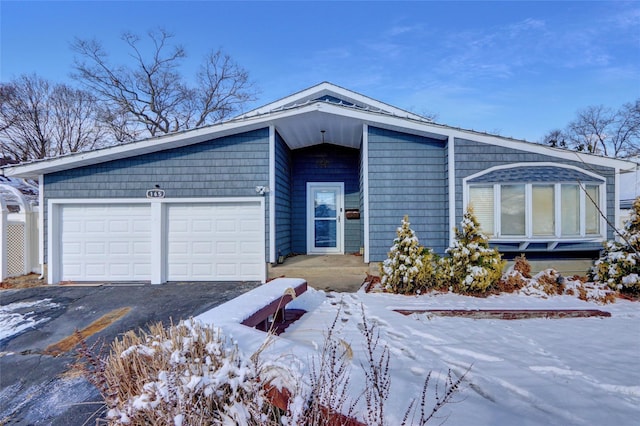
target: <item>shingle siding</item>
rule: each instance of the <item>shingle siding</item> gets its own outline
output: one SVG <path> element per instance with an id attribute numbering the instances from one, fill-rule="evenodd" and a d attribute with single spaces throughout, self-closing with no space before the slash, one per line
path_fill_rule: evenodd
<path id="1" fill-rule="evenodd" d="M 344 209 L 355 208 L 360 208 L 359 161 L 359 150 L 327 144 L 323 144 L 292 151 L 293 170 L 292 213 L 292 246 L 294 253 L 307 253 L 306 229 L 307 223 L 307 201 L 306 186 L 308 182 L 344 182 Z M 361 235 L 361 219 L 359 220 L 345 220 L 344 229 L 344 247 L 345 253 L 358 252 L 362 244 Z"/>
<path id="2" fill-rule="evenodd" d="M 615 174 L 615 169 L 607 167 L 585 164 L 578 161 L 568 161 L 545 155 L 521 151 L 515 149 L 481 143 L 463 139 L 456 139 L 454 144 L 455 148 L 456 204 L 456 222 L 459 223 L 462 217 L 463 209 L 463 194 L 462 179 L 495 166 L 505 165 L 522 162 L 552 162 L 575 166 L 584 170 L 600 175 L 606 179 L 607 198 L 606 202 L 607 208 L 607 218 L 611 223 L 615 223 L 615 202 L 614 198 Z M 572 245 L 573 250 L 583 246 L 585 250 L 594 250 L 594 244 Z M 613 231 L 609 228 L 607 232 L 607 239 L 613 239 Z M 567 176 L 562 174 L 557 176 L 560 181 Z"/>
<path id="3" fill-rule="evenodd" d="M 291 204 L 292 182 L 292 156 L 291 151 L 280 135 L 276 132 L 275 161 L 275 176 L 276 180 L 275 205 L 275 219 L 276 231 L 275 240 L 276 256 L 281 255 L 285 256 L 293 253 L 291 241 Z"/>
<path id="4" fill-rule="evenodd" d="M 409 219 L 422 245 L 433 248 L 437 253 L 443 253 L 448 243 L 448 223 L 445 143 L 437 140 L 373 127 L 369 127 L 368 142 L 369 160 L 368 158 L 370 246 L 370 261 L 381 261 L 385 259 L 404 215 L 409 215 Z"/>
<path id="5" fill-rule="evenodd" d="M 244 197 L 256 197 L 255 187 L 259 185 L 267 186 L 269 182 L 269 132 L 267 128 L 183 147 L 175 148 L 129 158 L 44 175 L 44 189 L 45 203 L 44 207 L 45 235 L 46 239 L 47 199 L 118 198 L 145 198 L 146 190 L 151 189 L 158 185 L 165 190 L 167 198 Z M 268 196 L 265 200 L 266 214 L 266 253 L 268 253 L 269 213 Z"/>

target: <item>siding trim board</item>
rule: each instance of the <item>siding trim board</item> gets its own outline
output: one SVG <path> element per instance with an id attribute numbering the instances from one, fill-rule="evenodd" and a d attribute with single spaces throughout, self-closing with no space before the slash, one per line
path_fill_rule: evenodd
<path id="1" fill-rule="evenodd" d="M 447 145 L 447 169 L 448 191 L 449 235 L 449 247 L 452 247 L 455 237 L 456 218 L 455 199 L 455 138 L 449 135 Z"/>
<path id="2" fill-rule="evenodd" d="M 369 151 L 368 125 L 363 123 L 363 129 L 362 152 L 361 158 L 362 180 L 362 200 L 363 198 L 362 206 L 363 212 L 362 212 L 364 232 L 363 238 L 364 254 L 364 263 L 370 263 L 370 238 L 369 231 L 370 227 L 369 216 L 369 169 L 368 165 Z"/>
<path id="3" fill-rule="evenodd" d="M 268 262 L 272 264 L 276 262 L 276 194 L 275 190 L 276 186 L 276 146 L 276 134 L 274 125 L 269 125 L 269 190 L 268 195 L 269 201 L 269 229 L 270 231 L 268 236 L 269 240 L 269 255 Z"/>

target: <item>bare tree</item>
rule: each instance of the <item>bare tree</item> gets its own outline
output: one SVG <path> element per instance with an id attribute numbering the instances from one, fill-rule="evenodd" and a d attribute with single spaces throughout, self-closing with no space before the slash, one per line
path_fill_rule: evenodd
<path id="1" fill-rule="evenodd" d="M 53 157 L 72 152 L 92 149 L 106 142 L 105 134 L 97 119 L 97 107 L 95 98 L 87 92 L 62 84 L 53 84 L 46 80 L 35 75 L 23 75 L 8 83 L 0 83 L 0 154 L 15 161 L 25 161 Z"/>
<path id="2" fill-rule="evenodd" d="M 543 138 L 543 143 L 552 146 L 552 147 L 567 148 L 567 137 L 564 131 L 560 129 L 555 129 L 548 132 Z"/>
<path id="3" fill-rule="evenodd" d="M 227 117 L 241 108 L 243 104 L 255 98 L 255 93 L 247 72 L 221 51 L 212 52 L 205 59 L 195 77 L 195 85 L 189 86 L 178 69 L 187 55 L 183 47 L 171 44 L 173 35 L 162 29 L 147 32 L 152 48 L 147 52 L 143 51 L 142 42 L 139 36 L 129 32 L 122 35 L 122 39 L 127 46 L 132 62 L 128 65 L 113 65 L 100 41 L 76 39 L 72 47 L 78 55 L 75 60 L 75 78 L 106 103 L 105 110 L 108 117 L 119 117 L 116 140 L 138 134 L 141 129 L 151 136 L 159 135 L 213 123 Z"/>
<path id="4" fill-rule="evenodd" d="M 600 105 L 596 106 L 589 106 L 579 111 L 576 118 L 568 124 L 565 130 L 556 129 L 549 132 L 543 138 L 543 143 L 553 146 L 565 147 L 579 151 L 620 158 L 624 158 L 640 154 L 640 99 L 632 103 L 625 104 L 617 111 Z"/>

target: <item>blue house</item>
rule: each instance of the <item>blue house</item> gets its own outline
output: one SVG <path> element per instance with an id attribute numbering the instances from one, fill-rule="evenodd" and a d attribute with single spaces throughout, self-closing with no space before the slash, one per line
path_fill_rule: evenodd
<path id="1" fill-rule="evenodd" d="M 48 282 L 75 281 L 199 281 L 265 280 L 267 265 L 291 253 L 340 255 L 360 252 L 364 263 L 383 261 L 403 216 L 407 214 L 422 244 L 442 254 L 454 237 L 454 230 L 467 206 L 472 205 L 484 231 L 507 257 L 525 252 L 528 257 L 594 257 L 604 240 L 615 237 L 609 223 L 619 223 L 619 174 L 636 167 L 634 163 L 548 147 L 509 138 L 445 126 L 330 83 L 322 83 L 219 124 L 117 146 L 4 168 L 6 176 L 38 179 L 40 187 L 41 223 L 41 262 L 48 264 Z"/>

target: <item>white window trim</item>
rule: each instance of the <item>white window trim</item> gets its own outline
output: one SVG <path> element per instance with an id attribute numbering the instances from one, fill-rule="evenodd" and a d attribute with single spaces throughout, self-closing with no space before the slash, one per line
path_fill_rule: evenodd
<path id="1" fill-rule="evenodd" d="M 469 204 L 469 187 L 474 186 L 492 186 L 494 191 L 494 235 L 488 238 L 493 242 L 539 242 L 554 243 L 553 248 L 559 242 L 600 242 L 606 240 L 606 219 L 600 215 L 600 225 L 598 234 L 586 234 L 586 186 L 597 186 L 599 190 L 599 209 L 606 214 L 607 209 L 606 202 L 606 181 L 601 183 L 553 182 L 518 183 L 525 186 L 525 235 L 501 235 L 501 186 L 513 184 L 509 182 L 499 183 L 466 183 L 470 177 L 463 180 L 463 200 L 465 212 Z M 535 185 L 552 185 L 554 189 L 554 201 L 555 235 L 551 236 L 533 236 L 533 229 L 532 188 Z M 580 235 L 570 236 L 562 236 L 561 211 L 561 187 L 564 184 L 578 185 L 580 200 Z"/>

